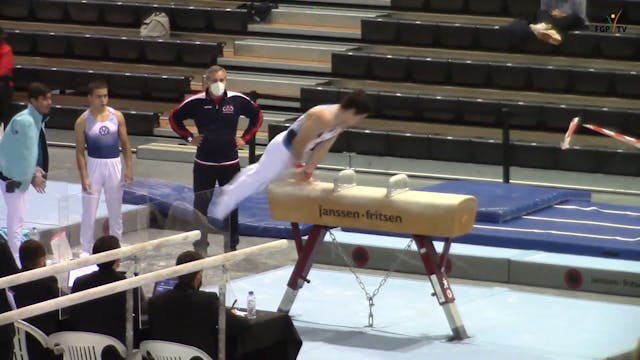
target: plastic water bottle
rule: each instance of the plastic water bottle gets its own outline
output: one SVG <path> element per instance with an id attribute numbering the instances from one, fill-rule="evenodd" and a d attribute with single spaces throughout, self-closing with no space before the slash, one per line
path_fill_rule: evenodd
<path id="1" fill-rule="evenodd" d="M 40 239 L 40 235 L 37 228 L 36 227 L 32 227 L 29 232 L 29 238 L 33 240 L 39 241 Z"/>
<path id="2" fill-rule="evenodd" d="M 255 319 L 256 317 L 256 299 L 255 295 L 253 291 L 249 291 L 247 299 L 247 318 L 251 319 Z"/>

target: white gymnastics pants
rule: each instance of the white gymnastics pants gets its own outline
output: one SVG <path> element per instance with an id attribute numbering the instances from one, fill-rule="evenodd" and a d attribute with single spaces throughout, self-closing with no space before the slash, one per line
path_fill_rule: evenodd
<path id="1" fill-rule="evenodd" d="M 240 202 L 249 196 L 263 191 L 273 181 L 286 176 L 293 165 L 294 159 L 290 152 L 284 145 L 285 131 L 273 138 L 266 148 L 259 162 L 248 166 L 243 169 L 235 176 L 231 182 L 224 186 L 212 210 L 212 217 L 219 219 L 224 219 L 232 211 L 237 207 Z"/>
<path id="2" fill-rule="evenodd" d="M 24 222 L 24 215 L 26 211 L 26 191 L 21 191 L 17 189 L 12 193 L 6 193 L 6 184 L 4 181 L 0 181 L 0 185 L 7 210 L 7 221 L 8 243 L 17 264 L 20 265 L 19 256 L 19 250 L 22 240 L 22 230 Z"/>
<path id="3" fill-rule="evenodd" d="M 80 236 L 83 251 L 91 254 L 94 241 L 94 234 L 96 215 L 102 190 L 104 190 L 105 200 L 107 206 L 109 223 L 109 234 L 121 239 L 123 229 L 121 212 L 123 192 L 122 166 L 120 158 L 103 159 L 87 157 L 87 170 L 92 192 L 93 193 L 82 192 L 82 218 Z"/>

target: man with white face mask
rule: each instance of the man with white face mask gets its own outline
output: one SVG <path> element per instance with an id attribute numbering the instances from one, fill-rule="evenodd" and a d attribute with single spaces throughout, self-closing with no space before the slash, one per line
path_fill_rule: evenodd
<path id="1" fill-rule="evenodd" d="M 202 232 L 202 237 L 194 243 L 194 250 L 206 256 L 208 244 L 207 237 L 208 230 L 207 212 L 216 182 L 221 186 L 227 184 L 240 170 L 237 148 L 242 148 L 260 128 L 263 120 L 263 115 L 257 104 L 242 94 L 226 90 L 226 69 L 216 65 L 209 68 L 205 73 L 203 86 L 205 91 L 190 97 L 172 111 L 169 117 L 170 125 L 175 132 L 189 143 L 197 147 L 194 163 L 193 174 L 194 206 L 194 223 Z M 238 230 L 238 215 L 236 210 L 225 219 L 230 235 L 230 248 L 224 251 L 235 250 L 239 241 Z M 244 116 L 250 120 L 241 137 L 236 136 L 239 116 Z M 193 119 L 199 134 L 194 134 L 183 124 L 186 119 Z"/>

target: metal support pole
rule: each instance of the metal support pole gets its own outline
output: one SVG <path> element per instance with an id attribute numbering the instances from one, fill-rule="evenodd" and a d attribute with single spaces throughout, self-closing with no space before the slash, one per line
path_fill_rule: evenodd
<path id="1" fill-rule="evenodd" d="M 510 168 L 511 164 L 510 157 L 510 132 L 509 115 L 508 117 L 509 109 L 507 108 L 502 108 L 499 113 L 499 117 L 502 124 L 502 139 L 503 161 L 503 183 L 510 183 Z"/>
<path id="2" fill-rule="evenodd" d="M 133 325 L 134 311 L 134 306 L 133 295 L 134 289 L 130 289 L 126 291 L 126 317 L 125 332 L 126 330 L 125 339 L 128 357 L 131 356 L 133 351 L 134 336 L 133 335 L 134 329 Z"/>
<path id="3" fill-rule="evenodd" d="M 225 264 L 221 265 L 222 277 L 222 281 L 219 287 L 218 296 L 219 294 L 218 319 L 218 360 L 226 360 L 226 290 L 228 279 L 227 269 Z"/>

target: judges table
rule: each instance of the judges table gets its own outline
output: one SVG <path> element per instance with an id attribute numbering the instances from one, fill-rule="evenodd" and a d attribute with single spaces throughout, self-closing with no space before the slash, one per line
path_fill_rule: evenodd
<path id="1" fill-rule="evenodd" d="M 302 345 L 302 341 L 291 319 L 288 314 L 276 312 L 258 310 L 256 318 L 254 319 L 239 318 L 238 321 L 228 322 L 227 335 L 227 358 L 235 360 L 253 360 L 276 359 L 281 360 L 296 359 Z"/>

